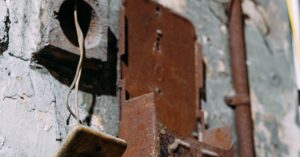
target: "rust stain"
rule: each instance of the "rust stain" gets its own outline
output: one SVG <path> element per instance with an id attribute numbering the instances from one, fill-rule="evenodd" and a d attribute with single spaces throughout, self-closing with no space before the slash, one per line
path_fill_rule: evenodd
<path id="1" fill-rule="evenodd" d="M 133 157 L 150 156 L 156 157 L 159 153 L 158 147 L 156 146 L 158 143 L 157 121 L 156 117 L 154 101 L 154 94 L 150 93 L 127 101 L 123 104 L 122 111 L 122 115 L 127 115 L 122 117 L 120 124 L 120 137 L 126 140 L 129 148 L 125 151 L 124 157 Z"/>

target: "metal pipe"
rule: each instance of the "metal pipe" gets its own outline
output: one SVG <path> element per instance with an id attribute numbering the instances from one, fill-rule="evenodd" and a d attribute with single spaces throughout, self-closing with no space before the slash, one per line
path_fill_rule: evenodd
<path id="1" fill-rule="evenodd" d="M 249 94 L 248 76 L 247 74 L 246 57 L 245 46 L 244 31 L 243 26 L 244 28 L 242 17 L 241 0 L 232 0 L 230 5 L 229 26 L 230 38 L 231 60 L 232 74 L 233 84 L 236 95 L 234 96 L 236 100 L 247 100 L 245 101 L 236 101 L 234 105 L 235 105 L 236 122 L 236 127 L 238 138 L 238 152 L 240 157 L 254 157 L 253 127 L 253 124 L 251 116 L 251 112 Z M 245 99 L 246 96 L 249 99 Z"/>

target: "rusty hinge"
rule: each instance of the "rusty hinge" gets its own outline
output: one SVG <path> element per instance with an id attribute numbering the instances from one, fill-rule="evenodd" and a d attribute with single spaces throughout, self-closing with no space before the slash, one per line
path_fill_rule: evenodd
<path id="1" fill-rule="evenodd" d="M 150 0 L 124 0 L 122 7 L 122 12 L 120 18 L 120 40 L 119 44 L 121 63 L 121 104 L 120 137 L 127 141 L 128 147 L 125 153 L 124 157 L 139 157 L 143 156 L 156 157 L 166 157 L 170 156 L 179 157 L 183 157 L 187 156 L 192 157 L 209 156 L 232 157 L 232 146 L 229 127 L 219 128 L 211 130 L 206 130 L 204 122 L 204 114 L 201 110 L 200 100 L 199 96 L 200 90 L 203 86 L 203 75 L 202 59 L 200 47 L 196 42 L 196 34 L 193 26 L 189 21 L 166 8 Z"/>

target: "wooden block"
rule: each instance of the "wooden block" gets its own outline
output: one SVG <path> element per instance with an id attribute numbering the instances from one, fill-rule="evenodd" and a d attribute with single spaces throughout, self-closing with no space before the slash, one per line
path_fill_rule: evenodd
<path id="1" fill-rule="evenodd" d="M 60 149 L 54 157 L 121 157 L 125 150 L 127 146 L 126 142 L 123 140 L 106 134 L 101 132 L 96 131 L 92 129 L 81 125 L 77 125 L 68 135 L 66 139 Z"/>

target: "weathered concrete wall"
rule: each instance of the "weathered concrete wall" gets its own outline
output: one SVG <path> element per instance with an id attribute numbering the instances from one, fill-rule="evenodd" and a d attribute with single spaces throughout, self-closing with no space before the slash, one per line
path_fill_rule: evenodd
<path id="1" fill-rule="evenodd" d="M 67 124 L 68 115 L 65 105 L 68 86 L 55 78 L 44 65 L 39 65 L 35 62 L 31 60 L 33 55 L 43 48 L 48 39 L 49 26 L 51 23 L 50 19 L 54 16 L 53 1 L 49 0 L 26 0 L 22 1 L 16 0 L 0 0 L 0 100 L 0 157 L 52 157 L 59 146 L 74 123 L 74 119 L 71 119 L 71 125 Z M 119 108 L 116 94 L 101 95 L 93 95 L 93 93 L 80 92 L 80 111 L 82 120 L 88 119 L 91 127 L 114 135 L 118 134 L 118 110 Z M 101 18 L 108 20 L 112 31 L 117 35 L 118 9 L 119 1 L 113 0 L 101 1 L 105 12 L 111 16 L 105 16 Z M 101 73 L 94 73 L 94 75 L 101 75 Z M 111 73 L 116 73 L 116 69 Z"/>
<path id="2" fill-rule="evenodd" d="M 243 6 L 245 17 L 245 27 L 249 75 L 251 90 L 251 96 L 253 116 L 255 130 L 255 146 L 257 156 L 262 157 L 274 156 L 279 157 L 300 157 L 300 129 L 296 122 L 299 118 L 297 108 L 297 92 L 294 75 L 290 31 L 286 5 L 284 0 L 243 0 Z M 227 17 L 226 10 L 229 0 L 159 0 L 165 5 L 173 9 L 177 12 L 190 19 L 194 24 L 198 32 L 198 40 L 203 46 L 204 59 L 207 67 L 206 80 L 206 100 L 203 104 L 204 109 L 208 112 L 208 125 L 211 127 L 218 127 L 226 124 L 230 124 L 234 126 L 234 119 L 233 110 L 224 104 L 223 99 L 225 95 L 232 92 L 230 65 L 230 59 L 228 47 Z"/>
<path id="3" fill-rule="evenodd" d="M 261 156 L 283 156 L 300 157 L 300 128 L 297 124 L 298 112 L 297 108 L 298 104 L 297 97 L 297 92 L 294 73 L 289 23 L 285 1 L 279 0 L 274 0 L 270 1 L 264 0 L 259 0 L 255 11 L 251 5 L 244 4 L 244 8 L 248 6 L 249 18 L 246 27 L 246 39 L 248 55 L 249 78 L 250 78 L 253 119 L 255 123 L 255 136 L 256 152 Z M 259 15 L 264 17 L 262 21 L 257 20 Z M 265 33 L 263 32 L 265 26 L 270 31 Z"/>
<path id="4" fill-rule="evenodd" d="M 17 156 L 19 157 L 52 156 L 71 127 L 66 124 L 68 113 L 65 107 L 65 97 L 68 87 L 59 80 L 55 78 L 49 70 L 31 61 L 32 54 L 38 52 L 43 46 L 47 40 L 47 22 L 53 12 L 51 0 L 0 0 L 0 53 L 4 53 L 0 57 L 0 156 L 11 157 Z M 257 156 L 262 157 L 296 157 L 300 156 L 300 129 L 296 123 L 297 105 L 297 94 L 294 80 L 290 34 L 286 6 L 283 0 L 258 0 L 254 2 L 250 0 L 244 0 L 244 7 L 246 22 L 245 26 L 249 75 L 250 80 L 253 117 L 255 129 L 255 144 Z M 204 59 L 206 63 L 206 100 L 203 100 L 203 106 L 208 114 L 208 125 L 213 128 L 228 124 L 234 126 L 234 117 L 233 110 L 224 104 L 223 99 L 225 95 L 232 92 L 228 38 L 226 8 L 229 0 L 157 0 L 191 20 L 196 27 L 198 40 L 203 46 Z M 118 112 L 118 104 L 116 96 L 94 96 L 90 93 L 80 92 L 80 108 L 82 119 L 91 114 L 91 126 L 98 130 L 102 130 L 117 136 Z M 110 28 L 117 38 L 118 32 L 118 17 L 120 0 L 107 0 L 107 7 L 108 21 Z"/>

